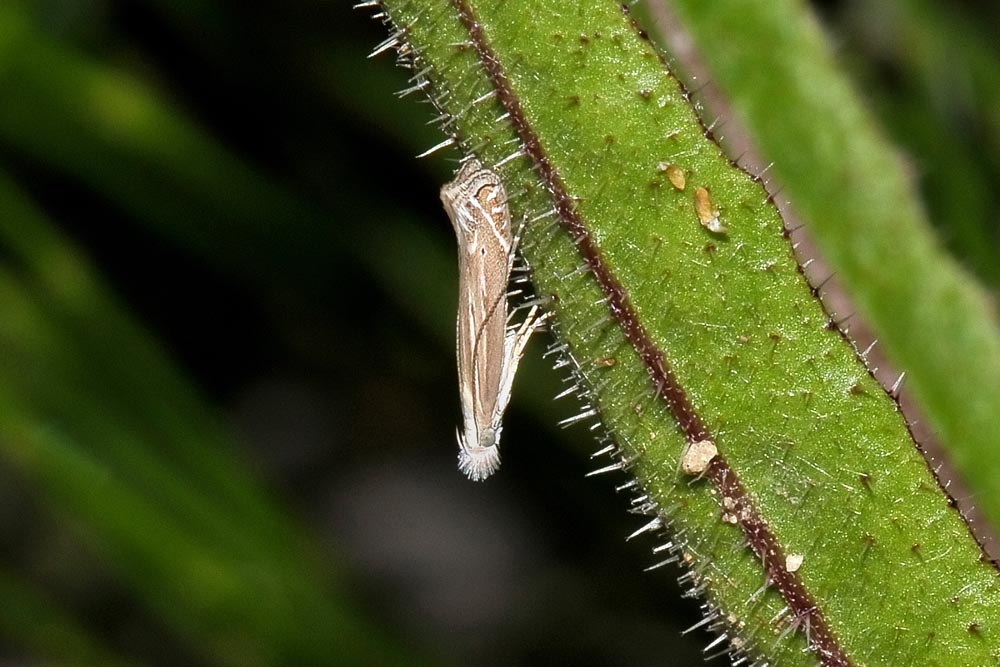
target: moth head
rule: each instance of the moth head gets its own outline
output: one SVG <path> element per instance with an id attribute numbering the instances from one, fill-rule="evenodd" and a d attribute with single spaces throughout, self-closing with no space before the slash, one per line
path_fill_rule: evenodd
<path id="1" fill-rule="evenodd" d="M 459 468 L 471 481 L 480 481 L 484 480 L 497 470 L 500 464 L 500 457 L 498 444 L 499 438 L 499 429 L 488 428 L 480 433 L 478 443 L 471 445 L 462 432 L 458 431 L 459 454 L 458 458 Z"/>
<path id="2" fill-rule="evenodd" d="M 483 171 L 481 163 L 473 156 L 463 162 L 454 179 L 441 188 L 440 195 L 442 202 L 456 232 L 460 236 L 471 234 L 474 230 L 473 218 L 468 210 L 461 210 L 468 207 L 468 199 L 476 193 L 483 184 L 483 178 L 476 179 L 476 175 Z"/>

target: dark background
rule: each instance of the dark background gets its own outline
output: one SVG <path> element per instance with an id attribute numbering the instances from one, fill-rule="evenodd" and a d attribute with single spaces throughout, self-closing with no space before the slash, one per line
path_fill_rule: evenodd
<path id="1" fill-rule="evenodd" d="M 418 161 L 413 156 L 441 140 L 429 104 L 392 96 L 407 84 L 391 53 L 366 61 L 365 56 L 388 32 L 345 2 L 162 0 L 0 0 L 0 179 L 0 214 L 9 231 L 0 238 L 0 295 L 2 365 L 0 447 L 0 658 L 12 664 L 334 664 L 456 664 L 697 665 L 708 634 L 679 632 L 699 620 L 698 601 L 682 599 L 672 567 L 642 573 L 654 561 L 649 538 L 622 539 L 645 522 L 629 513 L 621 475 L 584 479 L 595 444 L 586 424 L 559 431 L 556 422 L 575 413 L 574 399 L 550 400 L 563 386 L 539 337 L 529 351 L 505 425 L 504 466 L 484 484 L 469 483 L 456 471 L 454 432 L 459 416 L 454 364 L 455 241 L 436 194 L 459 158 L 453 151 Z M 990 286 L 996 283 L 997 158 L 977 147 L 991 122 L 976 95 L 954 94 L 957 64 L 931 79 L 890 39 L 893 18 L 857 3 L 824 3 L 819 9 L 849 70 L 913 161 L 944 239 Z M 255 544 L 275 543 L 258 511 L 230 512 L 214 479 L 172 442 L 219 450 L 221 479 L 238 478 L 252 501 L 277 510 L 287 553 L 231 547 L 245 538 Z M 210 575 L 189 581 L 169 566 L 185 545 L 159 535 L 159 517 L 183 537 L 206 516 L 217 522 L 190 532 Z M 965 2 L 943 10 L 977 36 L 998 18 L 992 4 Z M 117 484 L 155 508 L 145 515 L 107 490 Z M 943 173 L 965 188 L 965 215 L 951 215 L 956 189 L 933 175 Z M 140 442 L 110 454 L 103 447 L 125 432 Z M 173 487 L 197 490 L 190 505 L 170 500 Z M 67 270 L 37 235 L 80 264 Z M 43 327 L 17 303 L 41 304 Z M 36 438 L 51 444 L 52 459 L 34 455 Z M 144 479 L 130 465 L 167 471 Z M 239 582 L 209 595 L 212 580 Z"/>

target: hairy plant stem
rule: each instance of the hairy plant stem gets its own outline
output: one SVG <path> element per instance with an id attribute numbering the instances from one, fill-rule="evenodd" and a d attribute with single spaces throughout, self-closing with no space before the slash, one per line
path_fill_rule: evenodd
<path id="1" fill-rule="evenodd" d="M 627 14 L 614 3 L 549 0 L 533 4 L 530 15 L 516 3 L 461 0 L 387 1 L 383 6 L 396 31 L 387 42 L 414 71 L 414 90 L 426 91 L 442 113 L 450 142 L 494 168 L 504 180 L 513 214 L 526 220 L 522 248 L 538 292 L 555 312 L 557 337 L 576 374 L 585 414 L 599 417 L 613 461 L 602 470 L 631 474 L 640 493 L 634 506 L 649 515 L 641 532 L 666 535 L 656 552 L 687 567 L 682 579 L 706 601 L 706 622 L 737 660 L 745 656 L 754 664 L 811 665 L 986 664 L 998 645 L 996 572 L 918 452 L 894 400 L 881 387 L 820 303 L 797 263 L 780 217 L 760 182 L 728 161 L 698 118 L 683 89 Z M 680 471 L 687 449 L 710 442 L 719 451 L 697 477 Z"/>

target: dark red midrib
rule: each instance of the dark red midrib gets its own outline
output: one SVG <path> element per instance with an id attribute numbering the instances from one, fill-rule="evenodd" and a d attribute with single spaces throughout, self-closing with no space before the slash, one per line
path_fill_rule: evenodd
<path id="1" fill-rule="evenodd" d="M 553 197 L 560 222 L 570 235 L 578 250 L 606 296 L 611 313 L 644 363 L 658 395 L 663 398 L 689 443 L 713 438 L 667 363 L 664 353 L 651 338 L 630 302 L 626 290 L 606 263 L 575 206 L 557 169 L 553 166 L 525 114 L 522 106 L 467 0 L 452 0 L 454 5 L 497 95 L 522 143 L 522 150 L 532 161 Z M 784 598 L 794 618 L 800 622 L 808 622 L 812 644 L 825 667 L 853 667 L 853 663 L 837 639 L 819 608 L 799 576 L 786 570 L 784 550 L 764 519 L 760 516 L 741 482 L 721 453 L 714 458 L 706 473 L 723 497 L 731 500 L 730 514 L 735 515 L 749 545 L 762 561 L 769 578 Z"/>

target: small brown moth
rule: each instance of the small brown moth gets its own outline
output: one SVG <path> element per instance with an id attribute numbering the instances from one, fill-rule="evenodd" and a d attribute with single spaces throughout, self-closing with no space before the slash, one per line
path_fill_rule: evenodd
<path id="1" fill-rule="evenodd" d="M 463 416 L 463 427 L 457 430 L 460 470 L 474 481 L 484 480 L 500 466 L 499 445 L 502 417 L 509 401 L 513 379 L 525 346 L 531 335 L 546 320 L 544 315 L 538 316 L 537 307 L 533 307 L 520 325 L 508 325 L 508 285 L 513 265 L 517 238 L 512 231 L 506 193 L 498 175 L 485 167 L 475 158 L 469 158 L 462 164 L 453 181 L 442 186 L 441 198 L 456 233 L 459 249 L 459 299 L 457 325 L 457 353 L 460 394 Z"/>

